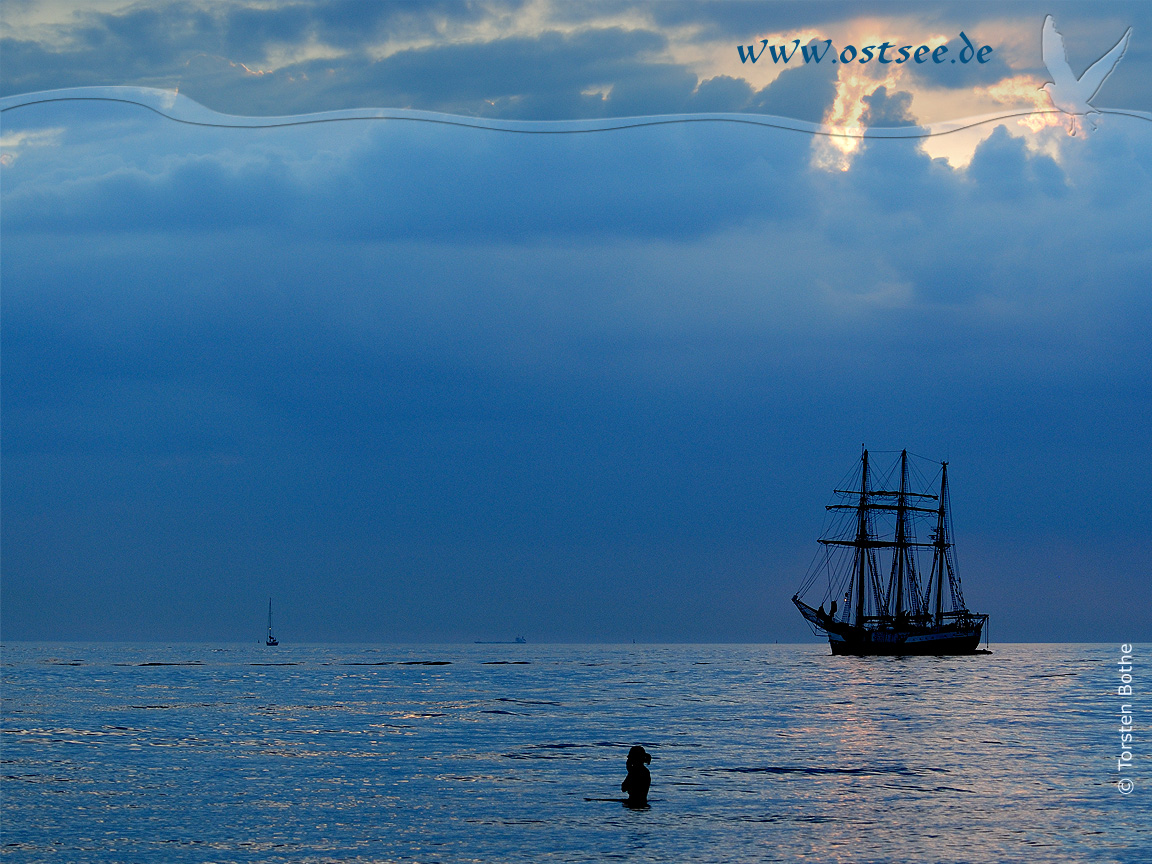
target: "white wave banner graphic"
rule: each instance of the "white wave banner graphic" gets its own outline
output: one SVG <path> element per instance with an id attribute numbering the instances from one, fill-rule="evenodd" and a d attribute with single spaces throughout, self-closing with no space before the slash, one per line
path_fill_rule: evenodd
<path id="1" fill-rule="evenodd" d="M 838 127 L 777 116 L 741 113 L 700 113 L 572 120 L 529 121 L 492 119 L 409 109 L 379 108 L 348 109 L 289 116 L 238 116 L 219 113 L 173 91 L 131 86 L 105 86 L 72 88 L 38 92 L 0 98 L 0 114 L 42 104 L 75 101 L 119 102 L 138 106 L 176 122 L 195 126 L 225 128 L 271 128 L 342 122 L 387 120 L 431 123 L 520 134 L 580 134 L 684 123 L 732 123 L 786 130 L 817 136 L 862 139 L 918 139 L 945 135 L 985 124 L 1037 115 L 1065 113 L 1058 109 L 993 113 L 922 125 L 894 127 Z M 1098 114 L 1132 117 L 1152 122 L 1152 112 L 1100 108 Z"/>

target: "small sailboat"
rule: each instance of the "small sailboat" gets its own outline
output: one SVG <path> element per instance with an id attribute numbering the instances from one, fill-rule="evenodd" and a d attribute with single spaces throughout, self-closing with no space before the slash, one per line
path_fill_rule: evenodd
<path id="1" fill-rule="evenodd" d="M 270 597 L 268 611 L 268 628 L 266 642 L 266 646 L 278 646 L 278 641 L 273 634 L 272 621 L 272 602 Z"/>

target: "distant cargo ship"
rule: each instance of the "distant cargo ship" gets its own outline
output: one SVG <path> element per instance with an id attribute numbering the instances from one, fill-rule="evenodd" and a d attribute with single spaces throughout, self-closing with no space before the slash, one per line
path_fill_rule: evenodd
<path id="1" fill-rule="evenodd" d="M 817 634 L 827 635 L 833 655 L 942 655 L 976 653 L 989 616 L 967 610 L 954 560 L 946 461 L 939 464 L 938 495 L 925 490 L 935 483 L 913 490 L 907 450 L 874 487 L 868 451 L 864 449 L 858 471 L 844 489 L 836 489 L 837 501 L 826 508 L 833 517 L 819 541 L 825 548 L 792 601 Z M 825 601 L 832 600 L 828 609 L 806 605 L 800 598 L 816 584 L 825 575 Z M 932 549 L 932 565 L 924 582 L 918 557 L 925 549 Z M 926 542 L 917 539 L 917 526 L 932 525 Z"/>
<path id="2" fill-rule="evenodd" d="M 475 640 L 474 644 L 526 644 L 526 640 L 524 636 L 517 635 L 515 639 L 511 641 L 491 641 Z"/>

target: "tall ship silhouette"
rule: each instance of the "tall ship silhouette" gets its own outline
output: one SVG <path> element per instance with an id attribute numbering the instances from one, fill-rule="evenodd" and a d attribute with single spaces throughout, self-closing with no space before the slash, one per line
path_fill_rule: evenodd
<path id="1" fill-rule="evenodd" d="M 823 545 L 793 602 L 818 635 L 827 635 L 833 655 L 945 655 L 977 652 L 989 616 L 967 610 L 955 562 L 948 482 L 948 464 L 915 459 L 935 467 L 934 476 L 927 483 L 905 449 L 886 472 L 874 472 L 865 448 L 859 464 L 835 493 L 834 503 L 828 505 L 825 529 L 818 541 Z M 803 595 L 824 591 L 818 609 L 803 602 Z"/>

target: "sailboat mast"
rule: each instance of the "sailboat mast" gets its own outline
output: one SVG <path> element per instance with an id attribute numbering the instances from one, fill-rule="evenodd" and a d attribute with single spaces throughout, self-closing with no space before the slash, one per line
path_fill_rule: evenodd
<path id="1" fill-rule="evenodd" d="M 868 451 L 864 448 L 862 456 L 862 475 L 860 497 L 858 508 L 858 527 L 856 541 L 857 570 L 856 613 L 855 622 L 857 626 L 862 626 L 864 619 L 864 600 L 865 580 L 868 556 L 868 522 L 867 517 L 868 509 Z"/>
<path id="2" fill-rule="evenodd" d="M 271 639 L 272 637 L 272 602 L 270 597 L 268 609 L 268 638 Z"/>

